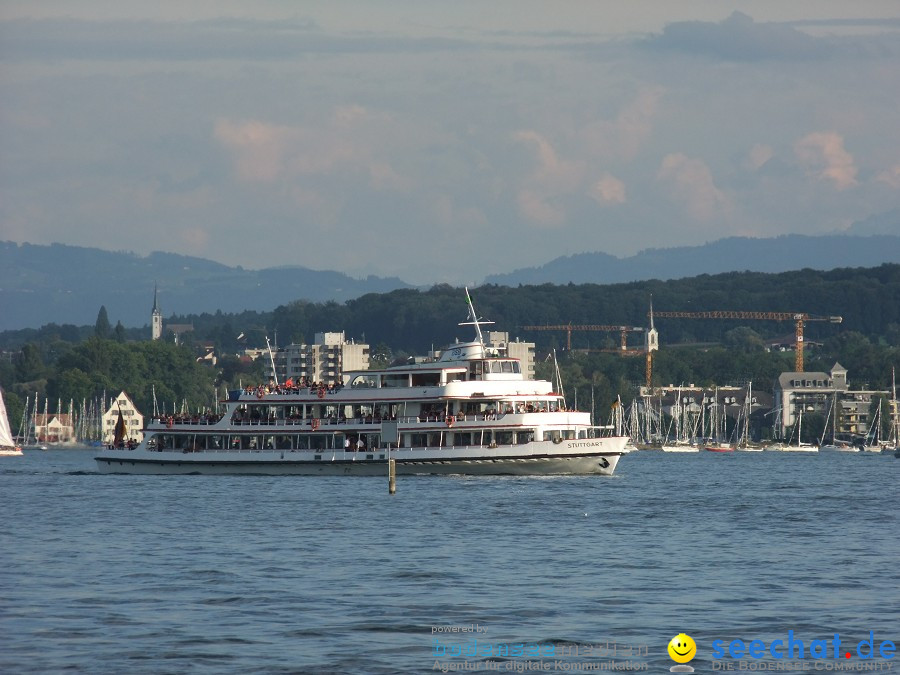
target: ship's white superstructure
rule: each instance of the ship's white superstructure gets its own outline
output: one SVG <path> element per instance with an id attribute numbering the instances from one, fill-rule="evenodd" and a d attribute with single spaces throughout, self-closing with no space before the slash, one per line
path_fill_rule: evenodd
<path id="1" fill-rule="evenodd" d="M 311 475 L 385 475 L 388 459 L 396 460 L 397 474 L 612 474 L 625 449 L 627 436 L 613 436 L 611 428 L 592 426 L 589 413 L 567 409 L 564 397 L 548 381 L 526 379 L 518 359 L 504 357 L 484 345 L 479 321 L 469 300 L 470 320 L 460 325 L 474 325 L 476 340 L 450 345 L 437 357 L 382 369 L 345 372 L 341 387 L 294 381 L 229 392 L 222 415 L 153 418 L 146 427 L 144 440 L 134 449 L 109 449 L 95 456 L 100 471 L 110 473 L 298 474 Z"/>

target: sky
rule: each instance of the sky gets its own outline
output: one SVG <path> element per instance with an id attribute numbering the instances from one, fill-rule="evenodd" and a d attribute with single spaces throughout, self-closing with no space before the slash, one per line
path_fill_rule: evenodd
<path id="1" fill-rule="evenodd" d="M 730 236 L 772 237 L 781 234 L 873 233 L 871 222 L 896 234 L 900 202 L 900 3 L 895 0 L 637 0 L 633 2 L 508 0 L 244 1 L 0 0 L 0 240 L 41 244 L 59 243 L 146 255 L 157 250 L 196 256 L 250 269 L 289 265 L 340 271 L 353 276 L 397 276 L 411 284 L 477 283 L 488 275 L 543 264 L 560 256 L 596 251 L 624 257 L 646 249 L 700 244 Z"/>

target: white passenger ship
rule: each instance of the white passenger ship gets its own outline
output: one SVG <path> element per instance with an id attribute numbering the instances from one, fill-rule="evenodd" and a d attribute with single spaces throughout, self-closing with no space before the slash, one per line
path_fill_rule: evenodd
<path id="1" fill-rule="evenodd" d="M 628 438 L 611 434 L 611 428 L 591 425 L 590 414 L 567 409 L 564 398 L 549 381 L 525 379 L 517 359 L 507 358 L 484 345 L 479 321 L 469 298 L 470 321 L 459 324 L 475 327 L 476 341 L 451 345 L 436 358 L 383 369 L 347 372 L 340 388 L 271 386 L 229 392 L 224 414 L 205 417 L 150 419 L 143 441 L 133 449 L 117 448 L 101 451 L 95 458 L 101 472 L 137 474 L 387 475 L 388 459 L 395 459 L 397 474 L 480 474 L 484 475 L 613 474 Z"/>

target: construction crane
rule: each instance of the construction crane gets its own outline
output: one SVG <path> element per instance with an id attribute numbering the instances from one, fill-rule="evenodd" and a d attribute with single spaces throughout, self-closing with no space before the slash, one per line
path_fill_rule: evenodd
<path id="1" fill-rule="evenodd" d="M 638 353 L 633 350 L 628 349 L 626 340 L 628 332 L 643 332 L 646 330 L 642 327 L 602 325 L 576 325 L 571 323 L 562 325 L 552 325 L 522 326 L 522 330 L 549 331 L 566 331 L 567 335 L 567 350 L 571 351 L 571 339 L 573 331 L 588 331 L 619 332 L 621 337 L 621 348 L 616 352 L 633 353 Z M 639 353 L 643 353 L 642 349 Z"/>
<path id="2" fill-rule="evenodd" d="M 842 316 L 816 316 L 805 313 L 787 312 L 731 311 L 707 311 L 693 312 L 671 311 L 659 311 L 651 310 L 650 318 L 670 318 L 705 319 L 737 319 L 783 321 L 794 321 L 796 338 L 795 367 L 795 372 L 804 372 L 804 342 L 803 333 L 805 323 L 811 321 L 823 321 L 833 323 L 842 323 Z"/>

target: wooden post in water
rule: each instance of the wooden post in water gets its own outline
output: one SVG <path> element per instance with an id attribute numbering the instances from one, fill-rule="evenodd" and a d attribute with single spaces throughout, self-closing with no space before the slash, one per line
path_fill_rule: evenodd
<path id="1" fill-rule="evenodd" d="M 397 421 L 383 421 L 381 424 L 381 440 L 384 444 L 387 452 L 389 473 L 389 494 L 393 495 L 396 491 L 396 464 L 395 459 L 391 458 L 391 443 L 399 443 L 400 437 Z"/>
<path id="2" fill-rule="evenodd" d="M 393 495 L 396 491 L 396 460 L 392 458 L 389 461 L 389 494 Z"/>

